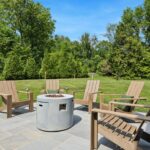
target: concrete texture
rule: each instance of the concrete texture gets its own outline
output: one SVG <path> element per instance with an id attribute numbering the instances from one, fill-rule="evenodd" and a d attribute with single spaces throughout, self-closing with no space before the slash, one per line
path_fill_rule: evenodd
<path id="1" fill-rule="evenodd" d="M 37 111 L 31 112 L 27 112 L 27 108 L 20 108 L 17 110 L 15 110 L 14 115 L 12 118 L 8 119 L 6 117 L 6 113 L 0 113 L 0 150 L 54 150 L 90 150 L 90 115 L 86 110 L 82 109 L 75 109 L 74 112 L 74 122 L 73 126 L 69 129 L 64 131 L 58 132 L 45 132 L 37 129 L 36 126 L 36 112 Z M 115 150 L 119 149 L 116 145 L 112 143 L 100 135 L 99 136 L 99 144 L 100 142 L 99 150 Z M 150 144 L 142 140 L 140 142 L 140 148 L 143 150 L 149 150 L 150 148 Z M 144 127 L 145 129 L 150 131 L 150 124 L 145 124 Z M 36 106 L 35 105 L 35 110 L 36 110 Z"/>

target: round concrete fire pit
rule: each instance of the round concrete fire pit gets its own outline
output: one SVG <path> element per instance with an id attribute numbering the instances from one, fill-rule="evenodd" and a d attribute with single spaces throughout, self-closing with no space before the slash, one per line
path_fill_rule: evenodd
<path id="1" fill-rule="evenodd" d="M 71 127 L 73 124 L 73 108 L 74 110 L 73 96 L 68 94 L 43 94 L 45 95 L 41 95 L 37 96 L 37 107 L 36 122 L 37 128 L 42 130 L 49 131 L 57 131 L 64 130 Z"/>

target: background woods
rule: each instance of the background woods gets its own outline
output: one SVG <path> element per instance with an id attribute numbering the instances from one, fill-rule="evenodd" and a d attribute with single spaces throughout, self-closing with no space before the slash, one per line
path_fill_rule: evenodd
<path id="1" fill-rule="evenodd" d="M 32 0 L 1 0 L 0 3 L 0 78 L 5 79 L 20 79 L 45 78 L 45 74 L 47 78 L 62 78 L 83 77 L 87 77 L 89 72 L 95 72 L 103 75 L 116 77 L 117 79 L 122 78 L 130 79 L 131 78 L 145 78 L 150 79 L 150 0 L 145 0 L 144 4 L 134 9 L 128 8 L 124 11 L 120 22 L 116 24 L 109 24 L 107 28 L 107 33 L 104 35 L 108 40 L 99 41 L 96 36 L 85 33 L 82 35 L 79 41 L 72 41 L 67 37 L 54 34 L 55 26 L 55 20 L 53 19 L 49 9 L 45 8 L 40 4 L 36 3 Z"/>

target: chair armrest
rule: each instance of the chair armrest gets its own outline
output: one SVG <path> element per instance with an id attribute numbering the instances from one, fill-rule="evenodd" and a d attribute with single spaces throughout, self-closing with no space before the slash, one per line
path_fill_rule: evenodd
<path id="1" fill-rule="evenodd" d="M 11 94 L 3 93 L 0 92 L 0 96 L 11 96 Z"/>
<path id="2" fill-rule="evenodd" d="M 146 100 L 146 98 L 144 97 L 140 97 L 138 98 L 113 98 L 112 101 L 125 100 Z"/>
<path id="3" fill-rule="evenodd" d="M 18 93 L 28 94 L 27 95 L 29 101 L 33 101 L 33 92 L 31 91 L 18 91 Z"/>
<path id="4" fill-rule="evenodd" d="M 27 94 L 34 93 L 30 91 L 17 91 L 18 93 L 22 93 Z"/>
<path id="5" fill-rule="evenodd" d="M 124 94 L 122 94 L 101 94 L 101 96 L 120 96 Z"/>
<path id="6" fill-rule="evenodd" d="M 94 108 L 96 109 L 92 109 L 92 113 L 98 113 L 107 114 L 114 115 L 120 117 L 133 119 L 137 119 L 145 121 L 150 121 L 150 117 L 137 115 L 124 113 L 111 111 L 99 109 Z"/>
<path id="7" fill-rule="evenodd" d="M 109 104 L 117 105 L 130 106 L 137 107 L 146 108 L 150 108 L 150 105 L 148 105 L 136 104 L 126 103 L 118 102 L 110 101 Z"/>
<path id="8" fill-rule="evenodd" d="M 137 98 L 113 98 L 112 101 L 125 100 L 137 100 Z"/>
<path id="9" fill-rule="evenodd" d="M 137 99 L 142 100 L 147 100 L 147 97 L 140 97 Z"/>

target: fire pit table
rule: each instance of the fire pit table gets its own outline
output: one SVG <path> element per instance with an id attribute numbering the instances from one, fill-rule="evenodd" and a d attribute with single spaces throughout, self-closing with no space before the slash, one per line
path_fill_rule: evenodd
<path id="1" fill-rule="evenodd" d="M 37 96 L 37 107 L 36 122 L 37 128 L 46 131 L 57 131 L 64 130 L 71 127 L 73 124 L 73 112 L 74 106 L 73 99 L 73 95 L 65 94 L 45 94 Z"/>

